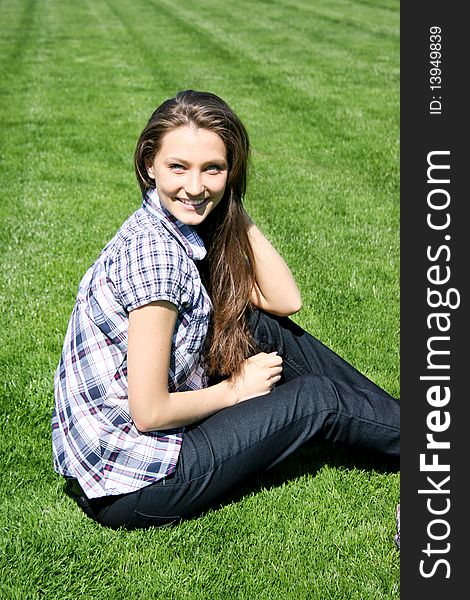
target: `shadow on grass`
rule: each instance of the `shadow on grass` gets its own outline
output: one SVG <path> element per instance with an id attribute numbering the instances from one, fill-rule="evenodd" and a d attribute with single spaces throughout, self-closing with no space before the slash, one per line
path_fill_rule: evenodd
<path id="1" fill-rule="evenodd" d="M 308 443 L 277 465 L 265 472 L 256 474 L 247 479 L 240 485 L 213 504 L 210 508 L 217 509 L 231 503 L 239 501 L 246 496 L 260 491 L 273 489 L 285 483 L 306 475 L 314 476 L 323 466 L 327 465 L 331 467 L 346 469 L 356 469 L 381 473 L 398 473 L 400 469 L 400 459 L 389 458 L 381 454 L 359 449 L 353 449 L 324 441 Z"/>

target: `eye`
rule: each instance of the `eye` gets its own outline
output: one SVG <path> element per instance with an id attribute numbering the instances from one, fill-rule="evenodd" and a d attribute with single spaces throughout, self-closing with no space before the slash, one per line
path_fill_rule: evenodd
<path id="1" fill-rule="evenodd" d="M 224 170 L 224 167 L 222 165 L 212 164 L 208 166 L 206 170 L 210 173 L 216 174 L 219 173 Z"/>
<path id="2" fill-rule="evenodd" d="M 179 172 L 183 172 L 184 170 L 184 166 L 178 163 L 172 163 L 168 165 L 168 166 L 170 170 L 177 173 Z"/>

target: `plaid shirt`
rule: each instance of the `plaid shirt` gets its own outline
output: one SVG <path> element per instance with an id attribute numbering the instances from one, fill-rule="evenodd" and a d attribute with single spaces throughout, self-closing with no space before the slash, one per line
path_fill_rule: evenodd
<path id="1" fill-rule="evenodd" d="M 202 241 L 193 229 L 176 220 L 161 204 L 156 192 L 152 190 L 144 196 L 142 208 L 136 211 L 123 225 L 82 279 L 65 338 L 61 359 L 55 374 L 55 404 L 52 419 L 52 437 L 54 468 L 59 474 L 76 478 L 89 498 L 132 492 L 158 480 L 174 471 L 178 459 L 184 428 L 143 433 L 137 430 L 130 416 L 127 397 L 128 312 L 153 301 L 164 300 L 173 303 L 179 311 L 173 338 L 168 383 L 169 391 L 199 389 L 207 385 L 201 350 L 207 332 L 211 303 L 194 262 L 203 258 L 206 252 Z"/>

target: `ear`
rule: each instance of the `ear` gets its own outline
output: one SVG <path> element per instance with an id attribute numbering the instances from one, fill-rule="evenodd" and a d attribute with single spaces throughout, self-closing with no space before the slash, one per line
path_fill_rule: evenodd
<path id="1" fill-rule="evenodd" d="M 155 177 L 154 168 L 152 163 L 148 163 L 147 166 L 147 172 L 150 178 L 155 179 Z"/>

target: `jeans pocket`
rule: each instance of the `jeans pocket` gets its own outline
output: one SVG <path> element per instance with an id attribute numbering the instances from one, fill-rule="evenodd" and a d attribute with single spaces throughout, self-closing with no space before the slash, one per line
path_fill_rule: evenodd
<path id="1" fill-rule="evenodd" d="M 135 510 L 132 515 L 126 527 L 128 529 L 134 529 L 154 527 L 158 527 L 169 526 L 178 523 L 182 518 L 178 515 L 170 516 L 148 515 Z"/>

